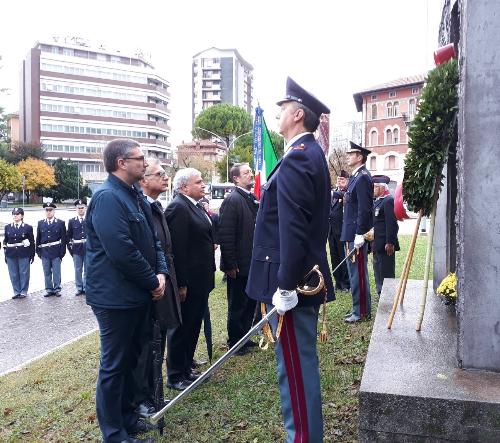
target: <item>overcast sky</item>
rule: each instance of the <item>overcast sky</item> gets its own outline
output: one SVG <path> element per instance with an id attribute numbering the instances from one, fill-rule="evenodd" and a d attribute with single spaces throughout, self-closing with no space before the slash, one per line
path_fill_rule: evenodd
<path id="1" fill-rule="evenodd" d="M 424 73 L 434 65 L 432 55 L 437 46 L 437 38 L 442 0 L 258 0 L 250 1 L 224 0 L 142 1 L 89 0 L 83 1 L 37 0 L 21 1 L 7 1 L 2 6 L 2 23 L 0 31 L 0 54 L 3 58 L 0 73 L 0 88 L 11 88 L 10 95 L 0 95 L 0 102 L 9 112 L 18 110 L 19 65 L 34 42 L 56 35 L 76 35 L 123 50 L 140 48 L 152 56 L 151 62 L 171 84 L 172 101 L 171 108 L 172 144 L 191 138 L 191 63 L 193 55 L 209 47 L 234 48 L 254 67 L 254 97 L 263 107 L 269 128 L 275 129 L 276 101 L 283 96 L 287 74 L 330 106 L 333 124 L 361 118 L 356 112 L 352 94 L 371 86 L 402 77 Z"/>

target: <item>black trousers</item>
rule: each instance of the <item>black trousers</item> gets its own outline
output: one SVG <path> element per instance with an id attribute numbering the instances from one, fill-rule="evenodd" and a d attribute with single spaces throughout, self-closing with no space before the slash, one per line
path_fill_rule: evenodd
<path id="1" fill-rule="evenodd" d="M 256 305 L 256 301 L 249 298 L 246 294 L 245 289 L 248 277 L 236 275 L 236 278 L 227 277 L 227 289 L 228 311 L 227 323 L 228 339 L 228 344 L 230 348 L 239 341 L 248 331 L 251 327 Z"/>
<path id="2" fill-rule="evenodd" d="M 340 241 L 340 236 L 333 235 L 330 231 L 328 238 L 329 247 L 331 260 L 332 271 L 336 268 L 341 261 L 345 258 L 345 243 Z M 343 263 L 337 271 L 333 273 L 333 275 L 335 282 L 335 289 L 350 289 L 350 285 L 348 272 L 346 263 Z"/>
<path id="3" fill-rule="evenodd" d="M 388 256 L 384 251 L 383 253 L 373 251 L 373 267 L 377 292 L 379 296 L 382 290 L 383 282 L 385 278 L 395 278 L 395 254 Z"/>
<path id="4" fill-rule="evenodd" d="M 120 442 L 128 438 L 128 431 L 134 427 L 138 418 L 134 411 L 133 398 L 137 390 L 133 374 L 143 343 L 143 337 L 148 326 L 150 316 L 149 307 L 145 307 L 129 309 L 107 309 L 92 307 L 99 325 L 101 354 L 99 372 L 96 389 L 96 411 L 104 443 Z"/>
<path id="5" fill-rule="evenodd" d="M 176 327 L 167 329 L 167 373 L 169 382 L 172 383 L 183 380 L 190 371 L 199 337 L 201 326 L 208 304 L 208 293 L 202 293 L 188 288 L 186 300 L 181 304 L 182 324 Z"/>

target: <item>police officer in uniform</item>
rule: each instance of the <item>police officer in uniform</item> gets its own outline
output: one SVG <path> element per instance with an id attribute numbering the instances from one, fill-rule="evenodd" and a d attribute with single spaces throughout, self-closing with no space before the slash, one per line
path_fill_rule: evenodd
<path id="1" fill-rule="evenodd" d="M 324 153 L 312 134 L 318 127 L 321 114 L 330 112 L 326 106 L 288 77 L 285 98 L 277 103 L 281 109 L 278 116 L 280 131 L 287 143 L 284 156 L 271 173 L 263 189 L 255 229 L 252 258 L 246 290 L 248 296 L 267 305 L 269 310 L 272 303 L 283 318 L 281 331 L 275 350 L 276 354 L 283 416 L 287 437 L 286 442 L 323 442 L 323 426 L 320 381 L 316 344 L 319 307 L 325 297 L 325 289 L 314 297 L 296 293 L 296 288 L 314 265 L 318 265 L 325 278 L 328 300 L 334 299 L 333 285 L 326 255 L 331 186 L 329 173 Z M 278 318 L 274 317 L 272 326 L 276 335 Z"/>
<path id="2" fill-rule="evenodd" d="M 43 206 L 46 212 L 46 219 L 39 221 L 37 226 L 36 247 L 37 255 L 41 258 L 44 273 L 46 294 L 43 296 L 48 297 L 55 296 L 60 297 L 61 285 L 61 263 L 66 251 L 66 231 L 65 224 L 62 220 L 56 219 L 55 214 L 56 204 L 52 203 L 44 203 Z"/>
<path id="3" fill-rule="evenodd" d="M 67 248 L 73 259 L 75 274 L 76 297 L 77 296 L 85 294 L 85 280 L 86 270 L 84 266 L 85 254 L 86 249 L 85 246 L 86 241 L 85 230 L 85 215 L 87 202 L 85 198 L 83 199 L 79 199 L 74 202 L 77 212 L 77 216 L 68 220 L 67 237 Z"/>
<path id="4" fill-rule="evenodd" d="M 7 264 L 10 278 L 14 293 L 13 299 L 25 298 L 28 292 L 30 276 L 30 263 L 33 263 L 35 252 L 35 244 L 33 230 L 32 226 L 25 224 L 23 220 L 24 214 L 23 208 L 14 208 L 12 211 L 13 219 L 13 223 L 5 226 L 4 244 L 5 254 L 5 260 Z"/>
<path id="5" fill-rule="evenodd" d="M 377 292 L 380 297 L 384 278 L 395 278 L 395 252 L 400 249 L 397 236 L 399 227 L 394 212 L 394 200 L 389 191 L 388 186 L 390 182 L 390 177 L 383 175 L 374 175 L 373 180 L 374 194 L 375 200 L 373 204 L 374 216 L 374 239 L 372 247 L 373 257 L 373 267 Z"/>
<path id="6" fill-rule="evenodd" d="M 351 177 L 348 182 L 345 178 L 340 177 L 337 184 L 342 191 L 337 194 L 344 197 L 344 214 L 341 239 L 345 244 L 347 254 L 354 248 L 358 249 L 351 258 L 347 260 L 353 306 L 352 311 L 346 317 L 345 322 L 352 323 L 371 317 L 371 298 L 367 268 L 368 244 L 363 236 L 370 231 L 373 225 L 373 187 L 371 175 L 365 165 L 367 158 L 371 151 L 350 141 L 350 148 L 347 152 L 348 164 L 352 169 Z"/>
<path id="7" fill-rule="evenodd" d="M 329 230 L 328 239 L 331 261 L 332 270 L 336 269 L 345 257 L 345 248 L 340 239 L 342 230 L 343 218 L 343 200 L 342 196 L 337 195 L 334 190 L 332 194 L 331 204 L 329 218 Z M 344 262 L 335 272 L 333 275 L 335 282 L 335 290 L 350 290 L 350 285 L 347 266 Z M 348 172 L 341 170 L 340 177 L 349 178 Z"/>

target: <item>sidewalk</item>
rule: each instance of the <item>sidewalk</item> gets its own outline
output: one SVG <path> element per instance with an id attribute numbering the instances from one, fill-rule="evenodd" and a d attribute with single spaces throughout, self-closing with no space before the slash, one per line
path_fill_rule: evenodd
<path id="1" fill-rule="evenodd" d="M 33 360 L 41 357 L 47 353 L 97 329 L 97 323 L 91 309 L 86 303 L 85 296 L 75 296 L 74 282 L 69 282 L 62 285 L 62 297 L 43 298 L 44 290 L 38 291 L 30 294 L 24 299 L 8 300 L 0 303 L 0 376 L 17 369 Z"/>

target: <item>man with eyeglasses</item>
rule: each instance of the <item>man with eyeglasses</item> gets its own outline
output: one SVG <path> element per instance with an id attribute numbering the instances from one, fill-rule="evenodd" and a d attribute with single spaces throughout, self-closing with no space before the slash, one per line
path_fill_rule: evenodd
<path id="1" fill-rule="evenodd" d="M 104 165 L 109 176 L 94 194 L 87 210 L 85 228 L 87 236 L 85 264 L 87 268 L 86 301 L 91 306 L 99 324 L 101 357 L 96 390 L 96 411 L 104 442 L 153 442 L 152 438 L 142 439 L 129 437 L 154 428 L 149 424 L 140 420 L 133 403 L 136 389 L 133 373 L 144 337 L 151 336 L 151 324 L 150 320 L 152 304 L 164 296 L 166 279 L 168 272 L 164 253 L 156 236 L 151 208 L 137 184 L 144 176 L 147 164 L 138 142 L 128 139 L 115 139 L 108 143 L 103 152 Z"/>
<path id="2" fill-rule="evenodd" d="M 51 202 L 49 203 L 44 203 L 43 207 L 46 213 L 46 219 L 38 221 L 36 240 L 36 251 L 42 262 L 45 282 L 45 288 L 46 292 L 44 297 L 61 296 L 61 262 L 66 252 L 66 229 L 64 221 L 56 218 L 55 213 L 56 205 Z"/>
<path id="3" fill-rule="evenodd" d="M 168 177 L 157 158 L 147 158 L 148 165 L 144 176 L 139 183 L 151 207 L 155 229 L 165 255 L 169 274 L 165 287 L 165 296 L 159 300 L 155 301 L 151 318 L 151 322 L 158 328 L 155 332 L 156 336 L 145 338 L 138 364 L 134 372 L 138 387 L 134 403 L 137 404 L 136 412 L 143 417 L 147 417 L 153 414 L 163 403 L 162 394 L 157 392 L 155 397 L 155 388 L 160 382 L 163 387 L 163 380 L 161 376 L 161 364 L 157 367 L 153 368 L 154 352 L 152 341 L 159 339 L 161 348 L 161 361 L 164 361 L 165 347 L 167 343 L 167 355 L 170 356 L 172 348 L 168 333 L 169 330 L 177 328 L 181 323 L 181 307 L 173 259 L 172 242 L 170 233 L 161 203 L 157 198 L 168 189 Z M 155 380 L 155 368 L 159 374 Z"/>

